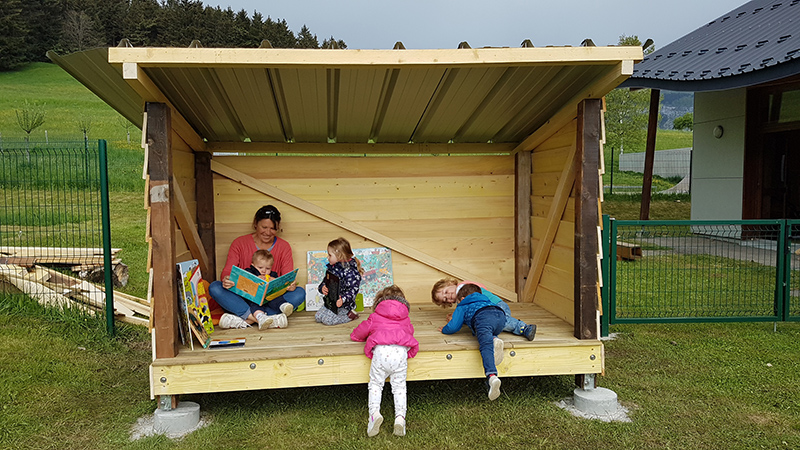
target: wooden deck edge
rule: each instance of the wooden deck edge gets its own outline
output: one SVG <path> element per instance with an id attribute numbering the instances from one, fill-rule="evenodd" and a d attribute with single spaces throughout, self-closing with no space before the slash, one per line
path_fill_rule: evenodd
<path id="1" fill-rule="evenodd" d="M 261 359 L 188 365 L 184 364 L 166 365 L 163 360 L 151 366 L 151 390 L 153 395 L 173 395 L 216 392 L 367 383 L 369 379 L 370 360 L 364 354 L 283 359 Z M 570 346 L 556 345 L 506 349 L 504 361 L 498 366 L 499 376 L 537 376 L 602 373 L 604 369 L 603 344 L 598 340 Z M 476 378 L 484 377 L 479 351 L 472 349 L 461 349 L 452 351 L 437 351 L 421 352 L 409 361 L 408 380 L 413 381 Z"/>

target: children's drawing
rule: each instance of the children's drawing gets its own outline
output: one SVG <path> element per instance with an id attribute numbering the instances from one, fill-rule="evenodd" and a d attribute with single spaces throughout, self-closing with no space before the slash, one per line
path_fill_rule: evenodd
<path id="1" fill-rule="evenodd" d="M 375 295 L 382 289 L 393 284 L 393 277 L 391 255 L 391 250 L 383 247 L 373 248 L 353 249 L 354 256 L 359 259 L 365 272 L 363 276 L 359 291 L 363 296 L 365 306 L 369 307 L 373 304 Z M 308 278 L 308 283 L 315 285 L 315 290 L 325 275 L 327 262 L 327 250 L 321 251 L 309 251 L 307 256 Z"/>

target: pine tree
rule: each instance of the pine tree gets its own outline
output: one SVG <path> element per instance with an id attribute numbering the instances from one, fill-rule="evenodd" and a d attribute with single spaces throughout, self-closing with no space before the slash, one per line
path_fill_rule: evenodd
<path id="1" fill-rule="evenodd" d="M 18 69 L 28 61 L 25 42 L 25 35 L 28 33 L 27 24 L 22 18 L 22 5 L 20 0 L 4 0 L 0 5 L 0 71 Z"/>

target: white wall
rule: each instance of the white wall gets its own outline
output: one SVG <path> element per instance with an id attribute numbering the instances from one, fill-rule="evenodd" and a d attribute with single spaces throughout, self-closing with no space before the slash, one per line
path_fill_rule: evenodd
<path id="1" fill-rule="evenodd" d="M 743 171 L 746 103 L 746 88 L 712 92 L 699 92 L 694 94 L 694 122 L 693 135 L 691 220 L 709 219 L 736 220 L 742 219 Z M 718 126 L 723 127 L 723 134 L 721 138 L 714 137 L 714 129 Z"/>

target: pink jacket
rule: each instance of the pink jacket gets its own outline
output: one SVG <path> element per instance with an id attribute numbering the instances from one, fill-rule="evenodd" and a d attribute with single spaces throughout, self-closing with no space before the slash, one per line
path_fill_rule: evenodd
<path id="1" fill-rule="evenodd" d="M 377 345 L 399 345 L 409 347 L 408 357 L 412 358 L 418 353 L 419 343 L 413 336 L 414 328 L 410 321 L 408 308 L 402 303 L 396 300 L 387 299 L 382 301 L 376 306 L 375 311 L 371 314 L 355 328 L 351 334 L 351 339 L 355 341 L 366 342 L 364 352 L 369 358 L 373 358 L 373 348 Z"/>

